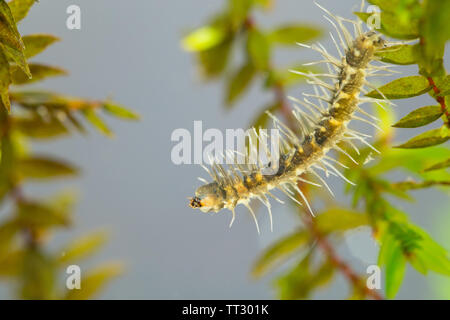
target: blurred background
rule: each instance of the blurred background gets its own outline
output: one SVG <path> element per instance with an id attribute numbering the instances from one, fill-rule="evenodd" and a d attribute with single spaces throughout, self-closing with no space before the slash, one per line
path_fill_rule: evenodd
<path id="1" fill-rule="evenodd" d="M 225 4 L 220 0 L 127 1 L 111 0 L 41 0 L 19 27 L 21 33 L 52 33 L 63 39 L 39 57 L 39 61 L 64 66 L 71 74 L 67 77 L 47 80 L 38 87 L 89 98 L 111 97 L 141 114 L 142 120 L 136 124 L 107 119 L 116 136 L 111 140 L 92 132 L 88 137 L 75 136 L 59 141 L 33 144 L 34 150 L 64 157 L 82 169 L 82 177 L 73 181 L 26 187 L 30 194 L 45 195 L 69 186 L 79 190 L 80 196 L 73 229 L 58 233 L 51 245 L 56 247 L 76 235 L 103 227 L 111 231 L 112 238 L 103 250 L 82 267 L 107 259 L 123 260 L 127 268 L 125 274 L 110 284 L 99 298 L 109 299 L 271 299 L 276 297 L 272 279 L 281 269 L 258 281 L 252 280 L 249 274 L 250 267 L 263 248 L 299 224 L 292 211 L 286 206 L 274 204 L 274 233 L 270 232 L 268 217 L 265 211 L 259 209 L 258 216 L 262 233 L 258 235 L 250 215 L 242 208 L 237 209 L 237 219 L 232 228 L 228 228 L 230 214 L 226 211 L 211 215 L 192 210 L 187 205 L 187 199 L 199 185 L 198 176 L 207 177 L 199 165 L 173 165 L 170 156 L 174 143 L 170 139 L 173 130 L 179 128 L 193 129 L 193 120 L 202 120 L 204 129 L 247 128 L 255 113 L 266 105 L 270 93 L 261 91 L 257 82 L 237 107 L 230 111 L 223 109 L 223 82 L 205 83 L 199 78 L 193 56 L 181 49 L 180 40 L 187 32 L 200 25 Z M 425 229 L 442 245 L 449 247 L 450 205 L 448 197 L 433 188 L 414 192 L 417 202 L 400 204 L 413 221 Z M 330 31 L 320 9 L 311 1 L 284 0 L 275 2 L 272 10 L 254 16 L 262 28 L 285 22 L 296 21 L 314 24 Z M 378 248 L 371 238 L 370 230 L 361 229 L 348 234 L 338 247 L 338 252 L 362 274 L 370 264 L 376 264 Z M 449 280 L 434 273 L 424 277 L 409 267 L 406 278 L 397 299 L 450 298 Z M 300 48 L 282 50 L 276 53 L 275 60 L 280 66 L 297 60 L 306 61 L 315 58 L 313 53 Z M 346 18 L 359 7 L 358 1 L 320 0 L 321 5 Z M 341 298 L 349 293 L 346 281 L 340 275 L 332 286 L 316 294 L 315 298 Z M 66 25 L 66 8 L 73 3 L 81 7 L 81 30 L 67 30 Z M 412 99 L 414 105 L 408 105 L 408 99 L 399 101 L 397 107 L 403 115 L 421 105 L 433 104 L 431 97 L 423 96 Z M 345 201 L 341 180 L 332 179 L 331 184 L 339 199 Z M 0 298 L 7 298 L 11 294 L 5 285 L 0 284 Z M 403 141 L 412 134 L 399 130 L 395 139 Z M 401 67 L 402 71 L 416 73 L 416 67 Z M 304 88 L 300 86 L 289 94 L 299 96 Z M 328 49 L 331 41 L 325 36 L 322 42 Z"/>

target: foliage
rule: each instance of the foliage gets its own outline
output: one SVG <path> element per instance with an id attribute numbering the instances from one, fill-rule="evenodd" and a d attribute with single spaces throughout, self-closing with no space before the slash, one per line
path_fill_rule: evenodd
<path id="1" fill-rule="evenodd" d="M 448 187 L 450 183 L 449 165 L 450 150 L 442 145 L 450 138 L 450 118 L 448 106 L 450 102 L 450 79 L 443 66 L 445 44 L 450 38 L 450 29 L 446 20 L 450 13 L 450 2 L 435 0 L 372 0 L 368 2 L 381 8 L 381 27 L 378 31 L 390 38 L 402 40 L 413 40 L 413 44 L 400 44 L 377 53 L 381 61 L 397 65 L 418 65 L 418 75 L 407 75 L 382 86 L 366 95 L 375 98 L 403 99 L 428 94 L 437 104 L 419 107 L 394 123 L 392 111 L 378 111 L 382 130 L 374 144 L 382 155 L 375 157 L 371 148 L 362 149 L 355 159 L 360 165 L 356 165 L 346 157 L 339 156 L 338 160 L 349 168 L 344 173 L 356 186 L 346 186 L 346 191 L 353 199 L 348 206 L 339 204 L 302 183 L 299 188 L 312 200 L 313 195 L 329 205 L 315 218 L 296 206 L 301 222 L 297 230 L 269 246 L 255 263 L 251 273 L 255 277 L 261 277 L 287 260 L 299 261 L 291 269 L 277 277 L 275 283 L 281 299 L 301 299 L 311 297 L 316 290 L 330 283 L 338 272 L 345 276 L 350 285 L 349 299 L 383 298 L 378 292 L 367 288 L 365 275 L 359 275 L 338 256 L 334 248 L 334 241 L 348 231 L 365 225 L 372 228 L 374 237 L 380 246 L 378 264 L 383 268 L 385 276 L 384 295 L 388 298 L 394 298 L 402 283 L 407 263 L 422 274 L 432 271 L 446 275 L 450 275 L 450 262 L 448 252 L 431 238 L 425 231 L 411 222 L 407 214 L 394 206 L 393 202 L 414 200 L 409 191 L 436 186 Z M 264 79 L 264 89 L 273 91 L 275 99 L 262 109 L 251 125 L 257 128 L 268 126 L 267 109 L 284 117 L 287 125 L 291 126 L 290 111 L 285 99 L 285 90 L 292 85 L 301 83 L 305 78 L 288 73 L 286 67 L 278 68 L 271 61 L 277 47 L 313 40 L 323 33 L 317 27 L 293 22 L 277 27 L 273 30 L 265 30 L 257 25 L 253 17 L 255 11 L 270 8 L 274 1 L 228 0 L 223 12 L 184 38 L 184 47 L 195 54 L 201 71 L 207 80 L 223 77 L 225 81 L 225 101 L 228 108 L 233 107 L 257 77 Z M 437 128 L 431 129 L 397 146 L 393 146 L 394 128 L 416 128 L 431 124 L 435 125 L 440 118 L 443 123 Z M 398 171 L 414 175 L 417 180 L 395 182 L 389 181 L 389 172 Z M 233 66 L 231 56 L 231 47 L 244 51 L 246 59 L 242 65 Z M 357 16 L 366 22 L 372 13 L 356 12 Z M 308 73 L 310 67 L 302 66 L 300 71 Z"/>
<path id="2" fill-rule="evenodd" d="M 54 139 L 69 135 L 75 131 L 85 133 L 85 127 L 80 117 L 108 136 L 113 134 L 98 113 L 103 111 L 119 118 L 130 119 L 138 119 L 136 114 L 111 101 L 90 100 L 44 91 L 21 90 L 22 86 L 51 77 L 65 75 L 66 71 L 61 68 L 27 61 L 60 39 L 51 35 L 39 34 L 20 36 L 16 24 L 26 17 L 31 7 L 35 4 L 35 0 L 13 0 L 8 2 L 0 0 L 0 95 L 1 99 L 0 118 L 1 159 L 0 166 L 0 200 L 10 213 L 0 223 L 0 277 L 12 279 L 16 286 L 18 297 L 25 299 L 53 299 L 57 298 L 84 299 L 92 297 L 106 283 L 122 271 L 121 265 L 109 263 L 82 274 L 81 290 L 68 290 L 57 282 L 70 264 L 76 263 L 96 252 L 106 240 L 105 232 L 96 232 L 74 240 L 59 250 L 50 252 L 46 247 L 52 233 L 62 228 L 71 227 L 74 196 L 70 193 L 61 193 L 49 199 L 36 199 L 25 195 L 23 191 L 24 184 L 31 181 L 44 182 L 60 178 L 75 177 L 80 172 L 74 165 L 64 160 L 32 153 L 29 148 L 29 141 Z M 14 107 L 11 111 L 11 103 Z"/>

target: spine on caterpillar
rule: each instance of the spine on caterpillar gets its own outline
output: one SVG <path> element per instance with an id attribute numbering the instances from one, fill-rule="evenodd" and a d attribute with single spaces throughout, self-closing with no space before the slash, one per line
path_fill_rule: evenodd
<path id="1" fill-rule="evenodd" d="M 376 118 L 364 110 L 361 105 L 365 103 L 391 103 L 379 90 L 383 99 L 361 98 L 360 93 L 367 93 L 366 88 L 377 90 L 366 78 L 373 76 L 380 76 L 379 72 L 394 73 L 387 66 L 377 60 L 374 52 L 386 46 L 386 41 L 381 38 L 380 34 L 372 30 L 364 31 L 362 22 L 349 20 L 336 16 L 316 3 L 327 14 L 326 18 L 336 31 L 337 39 L 330 33 L 339 58 L 332 55 L 319 43 L 312 45 L 298 44 L 322 54 L 321 60 L 306 64 L 325 64 L 329 73 L 316 74 L 291 71 L 306 77 L 313 90 L 311 94 L 305 92 L 303 100 L 289 97 L 293 104 L 293 114 L 297 122 L 297 128 L 291 128 L 282 123 L 278 118 L 268 113 L 273 120 L 274 126 L 280 133 L 280 153 L 276 174 L 263 174 L 261 166 L 250 164 L 240 164 L 228 165 L 227 169 L 217 162 L 213 162 L 210 168 L 204 167 L 214 181 L 199 187 L 190 201 L 189 205 L 204 212 L 217 212 L 225 208 L 230 210 L 232 214 L 230 228 L 235 219 L 235 209 L 238 204 L 242 204 L 248 208 L 255 222 L 259 234 L 259 228 L 255 213 L 250 205 L 251 200 L 258 199 L 268 208 L 271 231 L 274 227 L 269 197 L 284 203 L 270 191 L 277 189 L 300 205 L 306 205 L 309 211 L 314 214 L 305 196 L 298 186 L 299 181 L 327 188 L 328 192 L 334 194 L 321 174 L 337 176 L 352 184 L 334 165 L 345 166 L 326 154 L 333 149 L 344 154 L 357 164 L 351 155 L 337 145 L 341 142 L 346 142 L 359 154 L 358 146 L 353 142 L 360 142 L 378 152 L 367 140 L 370 136 L 349 128 L 349 122 L 355 120 L 364 122 L 378 129 Z M 318 181 L 311 181 L 301 177 L 304 173 L 308 173 Z M 265 144 L 267 141 L 253 129 L 260 143 Z M 344 24 L 351 24 L 354 30 L 353 36 Z M 233 156 L 232 151 L 228 151 L 226 156 Z M 268 158 L 271 153 L 265 148 Z"/>

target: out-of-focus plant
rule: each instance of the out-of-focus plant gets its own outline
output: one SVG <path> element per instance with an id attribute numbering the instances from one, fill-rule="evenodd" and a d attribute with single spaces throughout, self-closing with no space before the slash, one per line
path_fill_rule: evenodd
<path id="1" fill-rule="evenodd" d="M 439 145 L 450 139 L 449 127 L 450 79 L 443 66 L 445 44 L 450 38 L 450 29 L 446 20 L 450 14 L 450 2 L 435 0 L 370 0 L 371 4 L 377 5 L 381 10 L 381 33 L 394 39 L 417 40 L 415 44 L 402 45 L 379 53 L 380 59 L 385 62 L 401 65 L 418 64 L 419 74 L 398 79 L 379 88 L 389 99 L 409 98 L 428 93 L 438 104 L 420 108 L 407 115 L 394 124 L 392 110 L 378 112 L 383 130 L 376 137 L 375 146 L 381 151 L 381 155 L 374 157 L 370 148 L 362 149 L 356 159 L 360 165 L 356 166 L 346 158 L 337 156 L 348 168 L 345 175 L 357 185 L 346 187 L 346 192 L 352 194 L 352 203 L 348 205 L 341 204 L 308 185 L 300 184 L 300 188 L 308 197 L 310 203 L 319 198 L 328 205 L 315 219 L 301 207 L 293 205 L 300 218 L 298 230 L 282 238 L 265 250 L 252 268 L 253 277 L 261 277 L 278 265 L 290 259 L 298 259 L 294 268 L 277 277 L 276 284 L 281 299 L 302 299 L 310 297 L 316 290 L 329 284 L 339 271 L 348 281 L 351 288 L 349 298 L 358 299 L 371 298 L 380 300 L 384 297 L 376 290 L 369 289 L 366 283 L 366 274 L 360 275 L 336 253 L 334 242 L 346 232 L 362 226 L 372 227 L 374 237 L 381 246 L 378 264 L 383 267 L 385 277 L 384 293 L 387 298 L 393 298 L 400 288 L 408 262 L 420 273 L 426 274 L 429 270 L 450 276 L 450 262 L 448 252 L 431 238 L 425 231 L 411 222 L 406 214 L 392 204 L 394 197 L 404 200 L 414 200 L 409 191 L 434 186 L 450 186 L 450 175 L 446 170 L 450 165 L 450 149 Z M 286 71 L 292 69 L 307 72 L 307 67 L 301 65 L 281 68 L 274 66 L 272 57 L 274 50 L 281 46 L 310 41 L 321 35 L 322 31 L 316 27 L 299 23 L 285 24 L 272 30 L 263 30 L 254 19 L 254 11 L 271 7 L 273 0 L 228 0 L 224 10 L 206 24 L 188 34 L 182 42 L 185 49 L 195 54 L 201 73 L 207 80 L 222 77 L 226 80 L 225 104 L 229 109 L 257 77 L 264 78 L 264 88 L 274 92 L 275 99 L 260 111 L 251 125 L 257 128 L 267 126 L 268 118 L 264 111 L 282 114 L 287 125 L 293 129 L 290 108 L 286 102 L 285 93 L 288 86 L 301 83 L 305 79 Z M 391 145 L 394 135 L 392 127 L 407 128 L 420 127 L 440 119 L 444 122 L 440 128 L 430 130 L 398 146 Z M 396 182 L 390 181 L 386 174 L 395 170 L 411 174 L 419 179 Z M 237 67 L 232 64 L 231 55 L 233 45 L 245 53 L 246 58 L 243 64 Z M 358 16 L 366 22 L 371 13 L 359 12 Z M 368 92 L 368 97 L 379 97 L 379 91 Z"/>
<path id="2" fill-rule="evenodd" d="M 108 263 L 86 272 L 82 270 L 81 289 L 68 290 L 65 285 L 66 269 L 69 265 L 76 263 L 96 252 L 106 240 L 106 234 L 102 232 L 95 232 L 77 239 L 56 251 L 47 250 L 47 245 L 52 233 L 62 228 L 69 228 L 72 223 L 72 208 L 75 200 L 72 194 L 65 192 L 48 199 L 38 199 L 25 194 L 23 186 L 29 182 L 43 182 L 54 179 L 74 177 L 78 174 L 79 170 L 68 162 L 43 155 L 32 153 L 29 146 L 31 141 L 55 139 L 67 136 L 75 131 L 86 132 L 80 116 L 100 131 L 110 137 L 112 133 L 98 114 L 103 111 L 120 118 L 138 119 L 136 114 L 111 101 L 97 101 L 67 96 L 53 92 L 21 90 L 21 86 L 52 77 L 67 74 L 63 69 L 28 61 L 59 39 L 47 34 L 20 35 L 16 25 L 27 15 L 35 0 L 13 0 L 9 2 L 0 0 L 0 133 L 1 151 L 0 174 L 0 197 L 5 213 L 0 224 L 0 277 L 11 281 L 17 289 L 17 297 L 25 299 L 84 299 L 92 297 L 111 279 L 120 274 L 122 267 L 120 263 Z"/>

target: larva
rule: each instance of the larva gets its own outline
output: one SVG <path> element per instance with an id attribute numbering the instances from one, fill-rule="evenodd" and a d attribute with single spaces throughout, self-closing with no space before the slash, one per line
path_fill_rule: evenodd
<path id="1" fill-rule="evenodd" d="M 330 34 L 340 58 L 333 57 L 321 44 L 311 46 L 300 44 L 321 54 L 322 60 L 310 63 L 308 65 L 323 63 L 328 67 L 329 74 L 310 74 L 298 73 L 308 78 L 308 83 L 314 88 L 314 94 L 304 94 L 304 100 L 290 99 L 304 107 L 304 111 L 295 104 L 293 112 L 300 128 L 301 135 L 297 136 L 275 116 L 270 115 L 273 119 L 275 128 L 279 129 L 283 146 L 280 150 L 278 170 L 274 175 L 262 175 L 262 168 L 254 165 L 230 165 L 228 171 L 219 163 L 213 162 L 210 169 L 205 168 L 212 178 L 214 182 L 204 184 L 197 189 L 189 204 L 193 208 L 198 208 L 204 212 L 217 212 L 224 208 L 229 209 L 232 213 L 230 228 L 235 218 L 235 209 L 238 204 L 242 204 L 248 208 L 254 220 L 259 234 L 259 226 L 254 212 L 249 204 L 252 199 L 258 199 L 266 206 L 269 212 L 271 231 L 273 227 L 271 205 L 268 196 L 281 202 L 281 200 L 271 193 L 271 189 L 279 189 L 294 201 L 302 205 L 295 197 L 295 191 L 313 215 L 311 208 L 306 198 L 297 185 L 298 181 L 324 186 L 333 194 L 325 180 L 317 171 L 321 170 L 328 174 L 338 176 L 350 183 L 332 164 L 339 162 L 326 154 L 332 149 L 343 153 L 355 162 L 349 154 L 337 145 L 340 142 L 346 142 L 358 152 L 354 141 L 359 141 L 378 152 L 367 140 L 369 136 L 349 128 L 348 123 L 353 120 L 363 121 L 377 127 L 371 120 L 377 119 L 361 108 L 361 104 L 369 102 L 390 102 L 379 92 L 384 99 L 361 98 L 360 93 L 367 93 L 365 87 L 377 90 L 366 78 L 377 75 L 379 71 L 390 71 L 382 62 L 378 65 L 372 64 L 376 59 L 375 52 L 388 44 L 377 32 L 372 30 L 364 32 L 362 22 L 349 20 L 336 16 L 317 4 L 328 16 L 324 16 L 336 30 L 338 42 L 331 32 Z M 300 177 L 304 173 L 309 173 L 317 179 L 318 183 L 307 181 Z M 354 29 L 354 37 L 347 29 L 344 22 L 353 24 Z M 367 117 L 358 116 L 357 112 Z"/>

